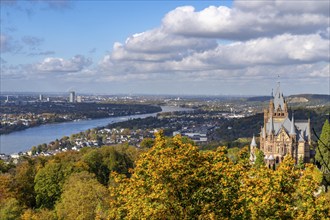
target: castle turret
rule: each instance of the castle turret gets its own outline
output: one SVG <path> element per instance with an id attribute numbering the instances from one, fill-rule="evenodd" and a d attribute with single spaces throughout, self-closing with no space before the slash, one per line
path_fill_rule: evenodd
<path id="1" fill-rule="evenodd" d="M 254 148 L 257 147 L 256 140 L 255 142 L 255 137 L 254 134 L 250 145 L 251 149 L 253 146 Z"/>
<path id="2" fill-rule="evenodd" d="M 291 137 L 296 137 L 296 134 L 294 122 L 294 114 L 292 114 L 292 118 L 291 125 L 290 133 L 289 133 Z"/>
<path id="3" fill-rule="evenodd" d="M 268 124 L 270 124 L 269 131 L 269 136 L 272 136 L 274 133 L 274 127 L 273 118 L 271 115 L 270 119 L 270 123 Z"/>
<path id="4" fill-rule="evenodd" d="M 250 161 L 253 162 L 257 159 L 256 158 L 255 150 L 257 146 L 255 139 L 255 138 L 254 134 L 250 145 Z"/>

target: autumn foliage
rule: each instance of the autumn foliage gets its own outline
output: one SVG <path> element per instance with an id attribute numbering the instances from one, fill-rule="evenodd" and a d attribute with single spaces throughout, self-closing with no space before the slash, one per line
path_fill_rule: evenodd
<path id="1" fill-rule="evenodd" d="M 139 150 L 127 145 L 97 148 L 87 148 L 77 152 L 68 152 L 49 157 L 28 158 L 22 161 L 16 166 L 0 174 L 0 219 L 50 219 L 195 219 L 320 219 L 329 219 L 330 213 L 330 196 L 322 191 L 321 185 L 322 179 L 322 173 L 313 164 L 307 164 L 303 167 L 295 166 L 292 158 L 288 157 L 274 170 L 266 168 L 261 161 L 258 165 L 251 165 L 248 159 L 249 155 L 248 148 L 228 152 L 225 147 L 220 147 L 214 151 L 203 151 L 190 140 L 179 136 L 167 139 L 161 132 L 156 135 L 152 148 L 147 147 Z"/>
<path id="2" fill-rule="evenodd" d="M 322 178 L 321 173 L 312 165 L 307 165 L 305 171 L 295 168 L 293 159 L 288 156 L 276 171 L 263 167 L 256 167 L 250 166 L 247 160 L 247 149 L 243 149 L 240 153 L 239 160 L 235 163 L 228 159 L 225 148 L 221 147 L 216 151 L 201 151 L 190 143 L 184 143 L 179 135 L 171 139 L 166 139 L 161 133 L 157 135 L 154 147 L 140 157 L 130 179 L 118 174 L 114 174 L 115 182 L 110 188 L 111 198 L 109 219 L 239 219 L 328 219 L 330 206 L 326 201 L 325 195 L 321 194 L 316 195 Z"/>

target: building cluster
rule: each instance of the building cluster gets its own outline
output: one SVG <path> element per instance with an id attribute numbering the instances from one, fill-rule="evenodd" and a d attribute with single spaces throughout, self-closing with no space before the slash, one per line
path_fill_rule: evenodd
<path id="1" fill-rule="evenodd" d="M 9 129 L 10 131 L 11 127 L 14 127 L 21 126 L 28 127 L 32 127 L 37 125 L 44 124 L 51 122 L 53 122 L 55 117 L 58 120 L 64 121 L 68 121 L 72 120 L 71 116 L 66 114 L 61 114 L 63 115 L 57 114 L 58 115 L 46 113 L 40 114 L 30 113 L 26 113 L 28 114 L 0 114 L 0 133 L 7 133 L 3 130 Z"/>
<path id="2" fill-rule="evenodd" d="M 79 103 L 83 102 L 83 100 L 82 96 L 76 96 L 76 95 L 75 91 L 70 91 L 69 94 L 69 102 L 72 103 L 77 103 L 75 102 Z"/>
<path id="3" fill-rule="evenodd" d="M 212 129 L 214 129 L 214 126 L 209 126 L 211 127 L 204 126 L 206 127 L 192 128 L 184 127 L 182 130 L 173 132 L 173 136 L 180 134 L 180 135 L 188 137 L 192 140 L 197 143 L 207 142 L 208 140 L 208 132 Z"/>

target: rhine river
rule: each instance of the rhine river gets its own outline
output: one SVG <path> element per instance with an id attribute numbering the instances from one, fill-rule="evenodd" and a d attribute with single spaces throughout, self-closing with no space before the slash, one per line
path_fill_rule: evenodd
<path id="1" fill-rule="evenodd" d="M 36 146 L 40 144 L 47 143 L 63 137 L 64 136 L 68 136 L 93 128 L 105 126 L 113 123 L 125 121 L 130 119 L 141 118 L 145 118 L 151 116 L 156 116 L 158 113 L 152 113 L 150 114 L 146 114 L 125 116 L 105 118 L 100 119 L 84 120 L 68 122 L 53 124 L 48 124 L 35 127 L 24 130 L 11 133 L 10 134 L 0 135 L 0 153 L 10 154 L 15 153 L 29 151 L 32 146 Z M 182 108 L 169 106 L 162 106 L 162 112 L 189 111 L 193 109 Z"/>

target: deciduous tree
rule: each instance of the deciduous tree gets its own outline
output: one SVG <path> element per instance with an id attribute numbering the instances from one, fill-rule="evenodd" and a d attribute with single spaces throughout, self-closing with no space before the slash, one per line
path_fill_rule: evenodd
<path id="1" fill-rule="evenodd" d="M 109 193 L 107 189 L 97 181 L 95 177 L 91 174 L 85 171 L 84 172 L 72 174 L 67 180 L 64 185 L 63 190 L 60 201 L 55 205 L 56 212 L 59 219 L 72 220 L 80 219 L 83 220 L 95 219 L 97 212 L 99 215 L 104 215 L 108 209 L 109 203 L 108 199 Z M 107 216 L 103 216 L 104 218 Z"/>

